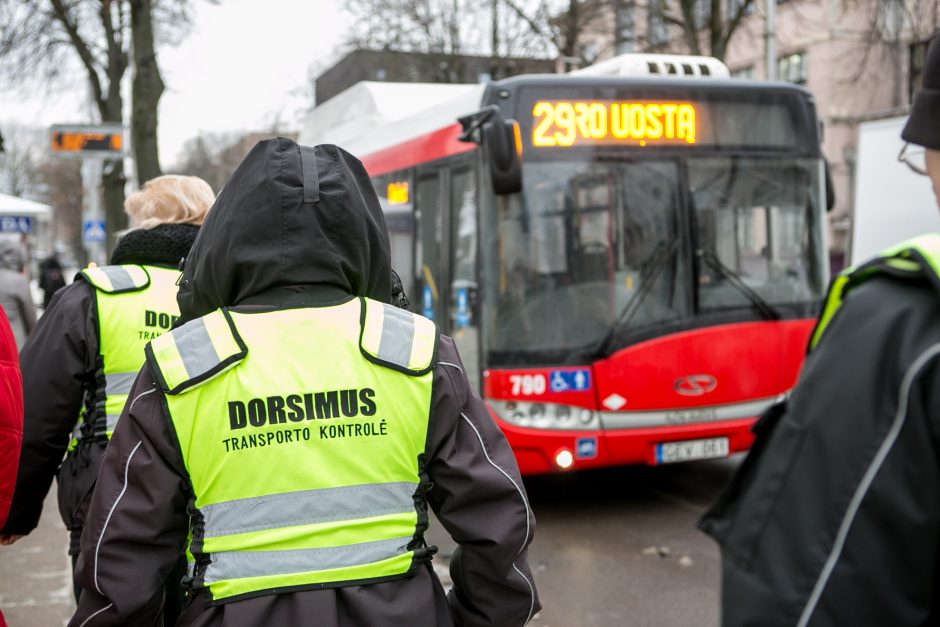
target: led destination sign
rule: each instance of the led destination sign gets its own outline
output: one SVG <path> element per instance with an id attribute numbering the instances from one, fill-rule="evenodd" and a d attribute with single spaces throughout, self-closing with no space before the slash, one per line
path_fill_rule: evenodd
<path id="1" fill-rule="evenodd" d="M 579 145 L 604 145 L 627 144 L 643 146 L 650 144 L 695 144 L 697 140 L 697 108 L 690 103 L 674 102 L 564 101 L 551 101 L 539 100 L 533 105 L 532 144 L 537 147 L 567 147 Z"/>
<path id="2" fill-rule="evenodd" d="M 103 158 L 123 158 L 123 137 L 124 129 L 119 125 L 110 124 L 108 125 L 90 126 L 74 125 L 76 126 L 59 125 L 53 126 L 50 130 L 50 146 L 51 152 L 58 155 L 79 157 L 88 156 Z"/>

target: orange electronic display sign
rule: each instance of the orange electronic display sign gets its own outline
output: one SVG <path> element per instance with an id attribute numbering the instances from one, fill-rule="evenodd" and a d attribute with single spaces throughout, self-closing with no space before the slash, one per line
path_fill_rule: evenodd
<path id="1" fill-rule="evenodd" d="M 565 147 L 596 144 L 608 145 L 625 144 L 644 146 L 652 144 L 695 144 L 697 133 L 697 110 L 693 104 L 680 102 L 569 101 L 536 101 L 533 107 L 532 144 L 536 147 Z"/>
<path id="2" fill-rule="evenodd" d="M 53 153 L 79 155 L 98 155 L 118 157 L 123 154 L 123 131 L 119 129 L 107 129 L 90 127 L 86 128 L 76 127 L 69 128 L 65 127 L 53 127 L 50 138 L 51 142 L 50 146 Z"/>

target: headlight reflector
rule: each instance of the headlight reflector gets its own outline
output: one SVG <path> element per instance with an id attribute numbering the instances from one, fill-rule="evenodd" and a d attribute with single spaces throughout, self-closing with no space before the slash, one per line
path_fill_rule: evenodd
<path id="1" fill-rule="evenodd" d="M 523 427 L 541 429 L 568 430 L 577 430 L 598 429 L 600 425 L 597 412 L 585 408 L 553 403 L 520 401 L 514 400 L 509 401 L 489 400 L 488 404 L 500 419 L 511 424 Z"/>

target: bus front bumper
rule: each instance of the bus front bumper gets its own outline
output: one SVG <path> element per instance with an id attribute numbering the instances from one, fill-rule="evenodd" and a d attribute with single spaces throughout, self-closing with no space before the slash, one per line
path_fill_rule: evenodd
<path id="1" fill-rule="evenodd" d="M 757 416 L 750 418 L 678 426 L 586 431 L 554 431 L 519 427 L 497 419 L 497 423 L 507 438 L 515 454 L 522 475 L 537 475 L 583 469 L 642 464 L 658 465 L 657 445 L 674 442 L 686 442 L 727 438 L 727 454 L 749 450 L 754 438 L 751 428 Z"/>

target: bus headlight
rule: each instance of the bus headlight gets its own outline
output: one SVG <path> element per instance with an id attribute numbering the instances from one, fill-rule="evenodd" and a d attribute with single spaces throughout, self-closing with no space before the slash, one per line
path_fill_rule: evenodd
<path id="1" fill-rule="evenodd" d="M 585 408 L 552 403 L 517 401 L 503 401 L 489 400 L 488 404 L 500 419 L 511 424 L 523 427 L 541 429 L 570 430 L 584 430 L 600 428 L 597 412 Z"/>

